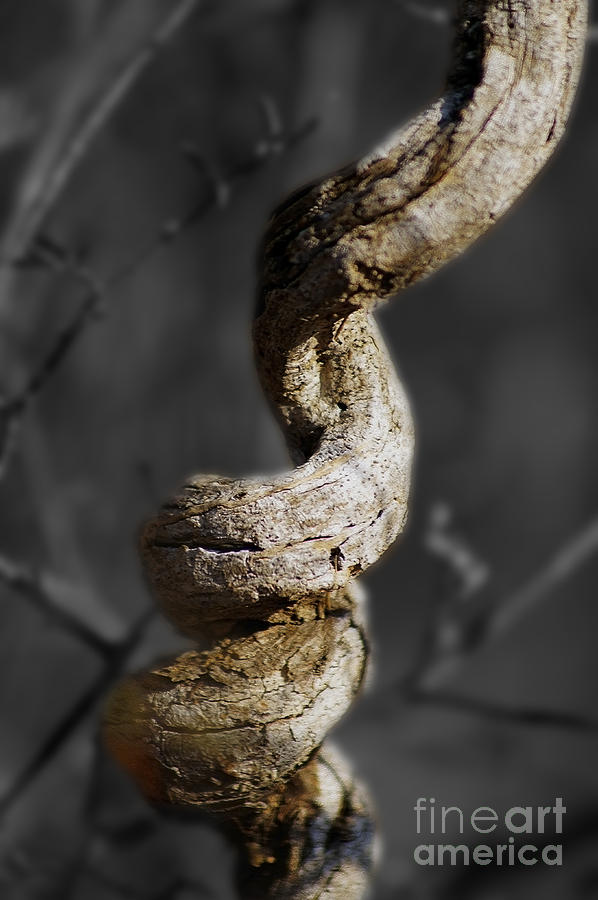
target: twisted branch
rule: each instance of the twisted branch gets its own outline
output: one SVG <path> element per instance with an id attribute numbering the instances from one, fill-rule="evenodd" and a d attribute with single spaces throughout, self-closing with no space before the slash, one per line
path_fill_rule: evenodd
<path id="1" fill-rule="evenodd" d="M 323 864 L 302 883 L 299 862 L 279 836 L 293 832 L 299 846 L 319 816 L 328 822 L 324 834 L 336 833 L 325 813 L 325 784 L 314 754 L 361 684 L 366 646 L 351 581 L 381 556 L 405 526 L 414 435 L 407 402 L 371 315 L 377 303 L 458 255 L 507 211 L 550 156 L 565 126 L 583 55 L 586 9 L 585 0 L 460 0 L 454 63 L 443 98 L 356 164 L 291 196 L 274 214 L 264 241 L 259 308 L 253 332 L 260 379 L 284 432 L 296 469 L 273 478 L 238 480 L 208 476 L 194 476 L 144 529 L 141 547 L 144 564 L 164 612 L 188 635 L 214 639 L 211 650 L 187 653 L 149 673 L 132 677 L 115 691 L 107 709 L 105 731 L 108 745 L 153 801 L 220 810 L 241 829 L 253 866 L 270 873 L 271 896 L 321 896 L 326 883 Z M 311 772 L 313 806 L 295 781 Z M 354 876 L 342 891 L 360 897 L 364 883 Z"/>

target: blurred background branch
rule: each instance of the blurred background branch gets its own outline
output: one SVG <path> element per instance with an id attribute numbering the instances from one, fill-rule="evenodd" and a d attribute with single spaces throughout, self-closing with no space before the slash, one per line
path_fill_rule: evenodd
<path id="1" fill-rule="evenodd" d="M 425 536 L 425 547 L 446 567 L 455 585 L 438 604 L 438 615 L 431 620 L 417 660 L 405 680 L 405 689 L 414 691 L 418 699 L 434 701 L 436 688 L 443 686 L 459 668 L 465 665 L 469 656 L 485 649 L 500 638 L 540 604 L 550 599 L 551 593 L 574 576 L 576 571 L 598 554 L 598 518 L 593 519 L 558 550 L 551 559 L 520 588 L 499 599 L 481 591 L 488 584 L 489 570 L 463 537 L 450 529 L 450 512 L 445 505 L 438 505 L 432 512 L 429 529 Z"/>
<path id="2" fill-rule="evenodd" d="M 65 75 L 66 86 L 52 115 L 51 125 L 42 135 L 26 167 L 0 247 L 0 258 L 10 263 L 26 257 L 36 236 L 74 171 L 108 121 L 164 46 L 197 8 L 199 0 L 181 0 L 173 6 L 162 4 L 162 9 L 155 3 L 149 5 L 156 7 L 146 21 L 138 17 L 139 33 L 131 30 L 131 4 L 124 4 L 110 17 L 98 40 L 94 13 L 98 12 L 96 3 L 90 4 L 89 33 L 73 53 Z M 157 26 L 151 21 L 159 16 Z M 4 289 L 4 304 L 8 294 Z"/>

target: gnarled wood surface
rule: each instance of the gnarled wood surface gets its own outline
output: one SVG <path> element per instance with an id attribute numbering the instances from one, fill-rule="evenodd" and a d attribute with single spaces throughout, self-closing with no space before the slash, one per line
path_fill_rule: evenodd
<path id="1" fill-rule="evenodd" d="M 283 795 L 285 780 L 291 785 L 360 686 L 364 662 L 364 641 L 349 583 L 378 558 L 404 528 L 414 439 L 408 404 L 371 315 L 376 303 L 451 260 L 493 224 L 520 195 L 551 154 L 565 127 L 584 52 L 586 3 L 581 0 L 461 0 L 454 59 L 445 96 L 356 164 L 294 195 L 276 211 L 265 238 L 258 314 L 253 333 L 261 382 L 282 427 L 297 469 L 272 478 L 239 480 L 202 476 L 192 478 L 144 530 L 141 555 L 164 612 L 185 632 L 217 639 L 211 651 L 187 654 L 118 686 L 107 706 L 105 732 L 108 745 L 152 800 L 225 810 L 242 824 L 247 844 L 252 827 L 262 848 L 288 822 L 308 821 L 304 791 Z M 306 893 L 284 894 L 292 883 L 290 868 L 276 874 L 276 851 L 257 853 L 253 845 L 252 858 L 261 873 L 272 873 L 273 896 L 341 896 L 348 889 L 322 895 L 322 872 L 310 875 Z"/>

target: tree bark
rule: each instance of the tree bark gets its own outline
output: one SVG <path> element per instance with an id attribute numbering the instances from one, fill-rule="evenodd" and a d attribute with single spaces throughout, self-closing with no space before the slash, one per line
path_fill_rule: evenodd
<path id="1" fill-rule="evenodd" d="M 371 315 L 378 303 L 459 254 L 508 210 L 552 153 L 566 125 L 584 49 L 586 3 L 579 0 L 461 0 L 453 63 L 444 97 L 359 162 L 293 195 L 275 212 L 264 241 L 259 308 L 254 329 L 256 360 L 263 387 L 283 428 L 296 469 L 272 478 L 239 480 L 194 476 L 145 528 L 140 551 L 163 611 L 190 636 L 209 636 L 217 641 L 210 651 L 189 653 L 118 686 L 107 707 L 105 732 L 108 745 L 152 801 L 220 810 L 239 826 L 264 896 L 292 896 L 321 897 L 325 865 L 309 870 L 305 890 L 297 880 L 298 865 L 288 865 L 288 850 L 275 847 L 300 821 L 299 849 L 322 804 L 314 773 L 323 736 L 349 705 L 362 680 L 366 645 L 350 583 L 394 542 L 406 518 L 414 435 L 407 400 Z M 338 885 L 328 896 L 348 894 L 340 873 Z M 318 837 L 322 850 L 334 816 Z M 313 775 L 314 801 L 309 801 L 305 790 Z M 364 886 L 355 878 L 352 896 L 360 896 Z"/>

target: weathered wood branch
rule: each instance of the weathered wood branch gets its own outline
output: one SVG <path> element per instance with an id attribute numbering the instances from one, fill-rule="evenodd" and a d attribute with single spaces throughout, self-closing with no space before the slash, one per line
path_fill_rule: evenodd
<path id="1" fill-rule="evenodd" d="M 402 530 L 406 517 L 413 443 L 410 409 L 371 315 L 377 303 L 458 255 L 507 211 L 548 159 L 564 129 L 579 73 L 585 38 L 586 2 L 577 0 L 461 0 L 454 60 L 444 97 L 359 162 L 293 195 L 276 211 L 265 237 L 258 313 L 253 333 L 261 382 L 282 427 L 297 469 L 272 478 L 239 480 L 194 476 L 146 527 L 142 540 L 142 558 L 164 612 L 187 634 L 217 639 L 211 651 L 188 653 L 150 673 L 135 676 L 116 690 L 108 706 L 105 730 L 109 746 L 152 800 L 218 809 L 240 824 L 256 867 L 274 873 L 278 858 L 271 839 L 286 822 L 309 822 L 304 794 L 290 787 L 361 684 L 365 642 L 349 587 L 353 579 L 381 556 Z M 273 896 L 288 896 L 290 882 L 273 875 Z M 322 895 L 322 870 L 301 897 Z"/>

